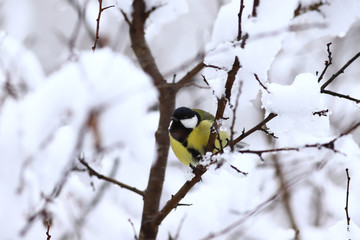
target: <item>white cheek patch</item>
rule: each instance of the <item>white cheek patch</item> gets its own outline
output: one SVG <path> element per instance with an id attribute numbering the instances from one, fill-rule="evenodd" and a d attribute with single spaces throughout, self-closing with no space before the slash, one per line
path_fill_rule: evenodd
<path id="1" fill-rule="evenodd" d="M 196 127 L 198 122 L 198 120 L 197 116 L 195 116 L 189 119 L 184 119 L 180 120 L 182 124 L 184 127 L 192 129 Z"/>

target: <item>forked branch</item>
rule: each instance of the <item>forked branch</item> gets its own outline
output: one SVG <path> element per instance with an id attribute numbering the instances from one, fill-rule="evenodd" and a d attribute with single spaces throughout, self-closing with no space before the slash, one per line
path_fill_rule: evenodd
<path id="1" fill-rule="evenodd" d="M 94 44 L 92 48 L 93 52 L 96 48 L 96 46 L 99 39 L 100 20 L 102 12 L 106 10 L 107 9 L 114 7 L 114 5 L 111 5 L 106 7 L 102 7 L 102 0 L 98 0 L 99 4 L 98 16 L 96 20 L 97 24 L 96 27 L 96 31 Z"/>

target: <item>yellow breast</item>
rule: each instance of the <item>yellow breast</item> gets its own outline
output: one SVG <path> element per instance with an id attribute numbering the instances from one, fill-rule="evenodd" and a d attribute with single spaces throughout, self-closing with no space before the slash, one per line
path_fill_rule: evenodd
<path id="1" fill-rule="evenodd" d="M 170 143 L 173 150 L 176 156 L 181 162 L 187 166 L 191 165 L 195 166 L 197 165 L 197 161 L 188 150 L 188 148 L 196 149 L 202 156 L 205 152 L 205 149 L 207 145 L 210 133 L 210 129 L 212 125 L 212 121 L 208 120 L 203 120 L 197 127 L 192 130 L 187 139 L 187 148 L 181 143 L 176 140 L 169 134 L 170 138 Z M 227 145 L 228 133 L 224 131 L 220 131 L 220 138 L 223 146 Z M 216 140 L 215 145 L 216 149 L 212 152 L 217 152 L 220 148 L 220 144 L 218 140 Z"/>

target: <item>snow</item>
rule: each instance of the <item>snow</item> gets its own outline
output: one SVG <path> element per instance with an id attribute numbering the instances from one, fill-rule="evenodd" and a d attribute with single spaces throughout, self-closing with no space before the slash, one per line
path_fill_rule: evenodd
<path id="1" fill-rule="evenodd" d="M 285 142 L 291 141 L 296 144 L 302 144 L 314 142 L 320 140 L 316 137 L 324 137 L 328 133 L 329 127 L 329 116 L 319 116 L 313 113 L 325 110 L 327 109 L 322 100 L 322 96 L 320 92 L 320 88 L 315 75 L 308 73 L 304 73 L 297 76 L 292 84 L 288 86 L 275 83 L 268 84 L 267 91 L 262 89 L 262 101 L 263 107 L 266 111 L 266 116 L 270 113 L 276 113 L 278 116 L 266 125 L 281 139 L 285 137 Z M 287 136 L 293 135 L 299 136 L 295 139 L 289 139 Z"/>
<path id="2" fill-rule="evenodd" d="M 336 240 L 345 239 L 359 240 L 360 238 L 360 228 L 355 224 L 351 222 L 349 226 L 349 230 L 347 230 L 347 223 L 346 219 L 345 219 L 338 222 L 333 226 L 330 228 L 329 229 L 329 233 L 326 239 L 333 240 L 338 239 Z"/>
<path id="3" fill-rule="evenodd" d="M 204 83 L 200 74 L 177 94 L 177 105 L 203 109 L 215 114 L 218 99 L 224 95 L 224 86 L 236 56 L 241 63 L 221 125 L 229 131 L 235 117 L 234 131 L 236 136 L 252 128 L 272 112 L 278 115 L 266 124 L 266 130 L 277 138 L 258 131 L 244 139 L 249 150 L 263 150 L 275 148 L 300 147 L 298 151 L 255 154 L 240 154 L 227 148 L 220 154 L 207 159 L 221 161 L 223 166 L 211 165 L 200 181 L 180 202 L 190 206 L 179 206 L 168 215 L 159 227 L 158 239 L 167 239 L 179 235 L 178 239 L 202 239 L 211 233 L 220 234 L 218 239 L 293 239 L 295 234 L 286 203 L 289 207 L 301 239 L 359 239 L 360 199 L 359 185 L 360 129 L 354 129 L 350 134 L 340 135 L 360 120 L 359 108 L 354 102 L 319 93 L 321 85 L 344 64 L 359 51 L 359 0 L 331 0 L 319 7 L 319 11 L 308 11 L 294 18 L 294 10 L 298 7 L 299 1 L 260 1 L 256 18 L 251 17 L 253 1 L 246 1 L 242 21 L 243 34 L 250 34 L 243 49 L 237 40 L 239 0 L 207 1 L 148 0 L 146 4 L 147 10 L 157 7 L 146 21 L 146 39 L 160 70 L 167 82 L 177 81 L 204 58 L 205 68 L 201 73 L 207 81 L 210 88 Z M 158 93 L 151 80 L 141 69 L 132 51 L 127 24 L 118 9 L 123 9 L 131 19 L 131 1 L 104 0 L 104 6 L 116 4 L 102 13 L 99 39 L 104 40 L 105 47 L 91 51 L 98 10 L 98 1 L 76 1 L 86 13 L 78 29 L 77 12 L 69 1 L 39 0 L 34 1 L 12 0 L 0 5 L 0 176 L 0 215 L 1 239 L 41 239 L 46 237 L 46 227 L 39 216 L 30 225 L 27 219 L 45 208 L 53 218 L 50 233 L 54 239 L 134 239 L 134 230 L 138 235 L 141 224 L 143 200 L 140 195 L 90 176 L 76 159 L 81 156 L 98 172 L 116 179 L 140 190 L 146 189 L 151 166 L 156 154 L 155 133 L 159 122 Z M 194 175 L 191 169 L 181 164 L 170 150 L 160 208 Z M 358 98 L 359 89 L 358 78 L 360 66 L 358 59 L 328 87 L 332 90 Z M 321 72 L 327 57 L 326 45 L 332 41 L 333 63 L 319 84 L 317 72 Z M 349 211 L 351 220 L 348 232 L 344 212 L 347 184 L 346 167 L 350 172 Z M 307 144 L 326 143 L 334 139 L 335 152 L 329 149 L 305 148 Z M 60 194 L 48 202 L 44 200 L 63 182 Z M 219 232 L 235 223 L 239 223 L 223 235 Z M 319 1 L 303 0 L 302 7 Z M 290 197 L 283 200 L 284 185 Z M 248 174 L 238 173 L 232 166 Z M 236 116 L 232 109 L 237 103 Z M 80 169 L 70 171 L 74 166 Z"/>

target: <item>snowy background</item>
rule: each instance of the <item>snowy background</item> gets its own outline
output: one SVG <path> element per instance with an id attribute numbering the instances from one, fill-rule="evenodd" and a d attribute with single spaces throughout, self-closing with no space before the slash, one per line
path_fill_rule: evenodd
<path id="1" fill-rule="evenodd" d="M 360 239 L 360 128 L 334 141 L 337 153 L 329 149 L 301 148 L 307 144 L 326 143 L 336 138 L 360 119 L 359 105 L 352 101 L 320 93 L 321 85 L 360 50 L 360 2 L 356 0 L 329 0 L 319 5 L 319 1 L 305 0 L 260 0 L 256 18 L 251 16 L 253 1 L 245 1 L 242 25 L 243 32 L 250 34 L 243 49 L 237 42 L 239 0 L 146 0 L 148 8 L 162 6 L 151 14 L 146 24 L 146 37 L 161 72 L 170 83 L 179 79 L 204 56 L 207 67 L 201 72 L 210 84 L 210 90 L 198 75 L 194 84 L 183 88 L 177 95 L 177 105 L 201 108 L 215 114 L 217 97 L 222 95 L 227 74 L 237 55 L 242 66 L 237 75 L 232 96 L 236 96 L 241 87 L 236 114 L 235 130 L 238 134 L 254 126 L 272 111 L 279 115 L 266 125 L 276 139 L 257 131 L 245 140 L 250 150 L 258 150 L 298 146 L 301 150 L 262 155 L 263 161 L 255 154 L 229 154 L 224 157 L 239 169 L 248 173 L 246 177 L 226 167 L 209 171 L 182 201 L 192 205 L 180 207 L 170 213 L 159 228 L 158 239 L 201 239 L 230 227 L 230 231 L 224 231 L 215 239 L 294 239 L 295 229 L 299 229 L 299 239 Z M 100 43 L 104 47 L 91 51 L 94 40 L 98 10 L 98 0 L 1 0 L 0 8 L 0 239 L 46 239 L 47 224 L 42 219 L 51 219 L 50 239 L 134 239 L 134 229 L 138 233 L 140 227 L 143 201 L 141 196 L 90 176 L 78 161 L 81 156 L 97 171 L 141 190 L 146 189 L 150 166 L 155 157 L 155 143 L 154 134 L 158 124 L 157 91 L 149 77 L 140 69 L 132 52 L 127 24 L 120 11 L 131 13 L 131 0 L 103 0 L 103 6 L 116 5 L 102 13 L 100 29 Z M 161 206 L 189 179 L 190 170 L 179 162 L 170 150 Z M 360 99 L 360 59 L 356 61 L 327 88 Z M 315 73 L 321 73 L 328 55 L 326 44 L 332 41 L 331 50 L 334 61 L 319 84 Z M 346 186 L 346 167 L 351 177 L 349 203 L 350 227 L 347 231 L 345 210 Z M 229 107 L 224 114 L 230 119 L 224 123 L 230 127 L 233 115 Z M 255 72 L 266 89 L 253 77 Z M 327 110 L 323 117 L 313 113 Z M 235 105 L 237 98 L 232 97 L 231 104 Z M 287 197 L 282 197 L 285 188 Z"/>

